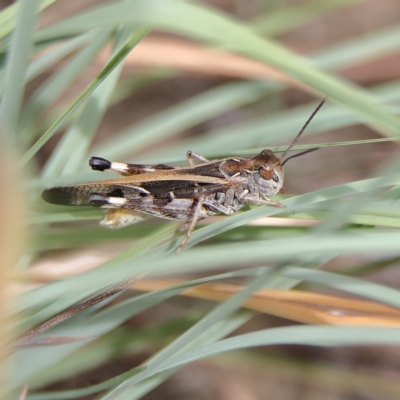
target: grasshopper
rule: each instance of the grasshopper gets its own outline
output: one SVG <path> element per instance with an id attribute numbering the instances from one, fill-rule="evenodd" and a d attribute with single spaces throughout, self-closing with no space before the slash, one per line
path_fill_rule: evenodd
<path id="1" fill-rule="evenodd" d="M 270 196 L 277 194 L 282 188 L 284 180 L 284 172 L 283 165 L 290 159 L 318 149 L 313 148 L 284 159 L 296 143 L 308 125 L 325 101 L 324 99 L 317 107 L 283 155 L 279 157 L 270 150 L 264 150 L 258 155 L 252 158 L 232 157 L 211 161 L 191 151 L 186 152 L 190 167 L 177 167 L 163 164 L 149 165 L 114 162 L 98 157 L 91 157 L 89 164 L 93 170 L 115 172 L 121 174 L 120 178 L 80 184 L 46 188 L 41 197 L 47 202 L 59 205 L 77 205 L 98 207 L 108 209 L 101 225 L 111 228 L 119 228 L 136 223 L 148 215 L 166 219 L 183 221 L 182 228 L 187 228 L 187 232 L 178 249 L 178 253 L 188 240 L 197 222 L 209 216 L 220 214 L 230 215 L 242 208 L 246 204 L 264 204 L 277 207 L 285 207 L 281 204 L 270 200 Z M 200 164 L 194 166 L 194 159 Z"/>

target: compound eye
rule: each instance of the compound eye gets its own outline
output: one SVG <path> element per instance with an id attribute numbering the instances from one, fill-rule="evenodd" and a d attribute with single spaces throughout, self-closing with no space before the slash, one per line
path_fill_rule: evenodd
<path id="1" fill-rule="evenodd" d="M 268 180 L 273 179 L 274 175 L 275 177 L 276 175 L 272 166 L 263 166 L 259 168 L 259 172 L 262 179 Z"/>

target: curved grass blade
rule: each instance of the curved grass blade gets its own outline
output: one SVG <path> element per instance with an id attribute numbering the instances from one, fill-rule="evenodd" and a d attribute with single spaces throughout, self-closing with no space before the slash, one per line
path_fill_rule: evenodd
<path id="1" fill-rule="evenodd" d="M 100 73 L 77 98 L 60 118 L 52 125 L 21 159 L 20 166 L 23 167 L 51 137 L 66 120 L 70 117 L 89 95 L 119 64 L 125 57 L 148 32 L 148 28 L 139 28 L 132 37 L 127 42 L 124 46 L 103 69 Z"/>
<path id="2" fill-rule="evenodd" d="M 336 44 L 322 51 L 313 54 L 311 58 L 318 67 L 333 69 L 342 69 L 357 65 L 392 54 L 397 53 L 400 48 L 400 28 L 398 24 L 381 30 L 368 33 Z"/>
<path id="3" fill-rule="evenodd" d="M 363 345 L 381 345 L 385 346 L 392 345 L 396 346 L 400 345 L 400 329 L 371 327 L 367 329 L 364 327 L 342 327 L 308 326 L 294 326 L 296 327 L 273 328 L 237 336 L 219 341 L 196 349 L 169 359 L 161 363 L 156 367 L 147 369 L 144 373 L 127 380 L 112 391 L 101 400 L 120 399 L 124 398 L 124 389 L 134 384 L 171 368 L 176 368 L 197 360 L 231 351 L 252 347 L 290 344 L 314 346 L 340 346 Z"/>
<path id="4" fill-rule="evenodd" d="M 107 107 L 120 75 L 122 68 L 122 62 L 110 74 L 93 92 L 90 96 L 88 101 L 80 113 L 74 124 L 65 132 L 62 140 L 53 152 L 44 167 L 42 173 L 43 178 L 56 176 L 61 172 L 62 174 L 75 172 L 81 165 L 96 131 Z M 131 30 L 125 31 L 120 31 L 116 39 L 115 47 L 110 57 L 111 60 L 126 41 L 132 34 Z"/>
<path id="5" fill-rule="evenodd" d="M 23 141 L 28 142 L 32 139 L 31 135 L 27 129 L 32 123 L 34 119 L 41 115 L 44 110 L 50 105 L 66 90 L 82 71 L 92 60 L 104 46 L 110 38 L 111 30 L 109 29 L 101 32 L 97 31 L 94 39 L 71 59 L 66 66 L 56 72 L 43 84 L 36 90 L 28 101 L 21 115 L 19 126 L 19 131 Z"/>

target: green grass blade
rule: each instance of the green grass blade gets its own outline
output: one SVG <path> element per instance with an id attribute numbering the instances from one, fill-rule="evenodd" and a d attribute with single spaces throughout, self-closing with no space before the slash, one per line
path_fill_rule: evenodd
<path id="1" fill-rule="evenodd" d="M 20 6 L 20 2 L 16 2 L 0 12 L 0 39 L 4 37 L 12 31 L 16 25 L 17 15 Z M 38 3 L 38 9 L 41 11 L 49 6 L 57 0 L 39 0 Z M 33 1 L 30 2 L 33 3 Z"/>
<path id="2" fill-rule="evenodd" d="M 394 25 L 394 26 L 353 38 L 330 47 L 312 55 L 312 59 L 317 67 L 333 69 L 346 68 L 368 62 L 369 61 L 398 52 L 400 48 L 400 25 Z"/>
<path id="3" fill-rule="evenodd" d="M 351 6 L 365 0 L 326 0 L 322 2 L 317 0 L 318 1 L 312 1 L 296 6 L 287 6 L 273 10 L 273 9 L 253 19 L 250 23 L 253 28 L 259 33 L 264 35 L 271 36 L 281 35 L 296 28 L 305 24 L 315 18 L 323 15 L 339 8 Z"/>
<path id="4" fill-rule="evenodd" d="M 95 36 L 95 32 L 91 31 L 85 34 L 80 35 L 72 39 L 67 41 L 54 49 L 45 52 L 45 54 L 39 56 L 32 60 L 29 65 L 27 70 L 25 82 L 26 83 L 32 80 L 41 74 L 41 73 L 54 64 L 71 53 L 88 44 L 93 40 Z M 4 89 L 3 85 L 0 85 L 0 95 Z M 0 70 L 0 83 L 3 77 Z"/>
<path id="5" fill-rule="evenodd" d="M 27 103 L 21 117 L 19 125 L 20 134 L 24 136 L 23 140 L 28 141 L 32 138 L 28 134 L 27 129 L 37 117 L 41 115 L 45 109 L 49 107 L 71 84 L 82 72 L 105 45 L 109 39 L 112 31 L 108 29 L 101 32 L 97 31 L 94 38 L 89 45 L 84 48 L 73 57 L 65 67 L 56 72 L 43 84 L 34 92 L 31 98 Z"/>
<path id="6" fill-rule="evenodd" d="M 30 0 L 19 0 L 19 10 L 17 24 L 12 36 L 9 49 L 7 56 L 4 90 L 0 105 L 0 119 L 3 131 L 11 137 L 15 135 L 24 91 L 24 84 L 28 61 L 31 51 L 31 42 L 37 15 L 37 2 Z"/>
<path id="7" fill-rule="evenodd" d="M 366 330 L 365 327 L 335 327 L 313 326 L 296 326 L 294 327 L 288 327 L 267 329 L 247 334 L 240 335 L 198 348 L 182 355 L 174 357 L 162 363 L 155 368 L 147 371 L 143 374 L 143 378 L 148 378 L 158 373 L 166 371 L 171 368 L 175 368 L 197 360 L 223 353 L 229 351 L 252 347 L 290 344 L 314 346 L 339 346 L 362 345 L 392 345 L 396 346 L 400 345 L 400 330 L 395 328 L 382 328 L 370 327 Z M 114 399 L 120 399 L 119 395 L 123 396 L 123 389 L 129 385 L 129 380 L 126 385 L 119 386 L 119 393 L 113 391 Z M 108 397 L 103 397 L 104 400 Z"/>
<path id="8" fill-rule="evenodd" d="M 53 152 L 42 171 L 43 178 L 54 177 L 60 174 L 64 174 L 73 173 L 80 168 L 86 155 L 91 142 L 107 107 L 120 75 L 122 68 L 122 62 L 111 73 L 92 93 L 87 103 L 81 111 L 76 121 L 65 133 L 62 140 Z M 111 57 L 111 59 L 133 33 L 130 31 L 120 33 Z"/>
<path id="9" fill-rule="evenodd" d="M 25 165 L 50 138 L 58 129 L 74 112 L 93 91 L 119 64 L 132 49 L 148 32 L 148 28 L 139 28 L 135 34 L 104 68 L 101 72 L 78 97 L 61 117 L 52 125 L 21 159 L 20 164 L 21 167 Z"/>
<path id="10" fill-rule="evenodd" d="M 76 51 L 92 42 L 99 32 L 95 30 L 83 34 L 66 41 L 55 48 L 45 52 L 45 53 L 32 60 L 28 68 L 27 75 L 27 82 L 35 78 L 48 68 L 70 54 Z"/>

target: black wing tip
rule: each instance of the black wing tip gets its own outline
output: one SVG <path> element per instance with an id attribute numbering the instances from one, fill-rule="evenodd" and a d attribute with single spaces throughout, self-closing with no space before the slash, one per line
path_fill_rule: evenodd
<path id="1" fill-rule="evenodd" d="M 44 201 L 51 204 L 65 204 L 65 200 L 63 203 L 63 197 L 59 187 L 49 187 L 51 188 L 47 188 L 42 192 L 41 196 Z"/>
<path id="2" fill-rule="evenodd" d="M 59 187 L 53 187 L 47 188 L 42 192 L 41 196 L 44 201 L 51 204 L 58 205 L 89 205 L 84 196 L 79 196 L 76 191 L 72 190 L 71 187 L 66 186 L 66 187 L 61 186 Z"/>
<path id="3" fill-rule="evenodd" d="M 53 203 L 53 197 L 54 199 L 53 193 L 54 195 L 53 190 L 55 188 L 51 187 L 49 188 L 47 188 L 42 192 L 41 197 L 44 201 L 49 203 Z"/>
<path id="4" fill-rule="evenodd" d="M 104 171 L 111 168 L 111 162 L 108 160 L 98 157 L 91 157 L 89 161 L 89 165 L 93 170 Z"/>

